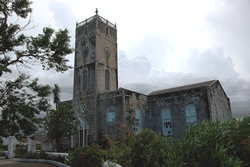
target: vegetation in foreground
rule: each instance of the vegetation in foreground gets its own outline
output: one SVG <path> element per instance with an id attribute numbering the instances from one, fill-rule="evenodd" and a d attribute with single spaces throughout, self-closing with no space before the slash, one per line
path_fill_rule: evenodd
<path id="1" fill-rule="evenodd" d="M 178 141 L 170 137 L 157 135 L 151 130 L 145 130 L 137 135 L 131 133 L 127 126 L 120 125 L 120 134 L 116 139 L 112 139 L 106 135 L 106 139 L 109 147 L 104 149 L 95 144 L 90 147 L 80 148 L 76 148 L 69 153 L 68 164 L 74 167 L 92 167 L 101 166 L 102 163 L 107 160 L 117 163 L 124 167 L 161 167 L 165 166 L 174 167 L 210 167 L 214 166 L 227 167 L 246 167 L 250 166 L 250 117 L 245 117 L 240 121 L 235 119 L 231 119 L 223 123 L 216 121 L 203 122 L 197 126 L 192 125 L 182 138 Z"/>

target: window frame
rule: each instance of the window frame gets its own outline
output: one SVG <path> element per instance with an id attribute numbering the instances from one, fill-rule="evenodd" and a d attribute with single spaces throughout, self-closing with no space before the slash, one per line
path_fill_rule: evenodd
<path id="1" fill-rule="evenodd" d="M 141 112 L 140 108 L 136 108 L 135 112 L 136 124 L 136 131 L 135 129 L 136 134 L 138 134 L 142 131 L 141 120 Z"/>
<path id="2" fill-rule="evenodd" d="M 189 129 L 191 124 L 197 125 L 197 114 L 195 105 L 191 103 L 191 104 L 186 105 L 185 109 L 185 113 L 186 123 L 188 127 Z M 195 115 L 195 119 L 195 121 L 188 121 L 188 117 L 190 119 L 191 118 L 192 120 L 192 117 L 194 117 L 194 116 L 188 116 L 187 117 L 187 113 L 188 109 L 187 111 L 188 108 L 186 108 L 190 106 L 193 106 Z M 192 109 L 191 111 L 193 111 Z M 192 115 L 192 113 L 190 114 Z"/>
<path id="3" fill-rule="evenodd" d="M 171 111 L 169 108 L 170 107 L 165 107 L 167 108 L 163 108 L 162 111 L 162 131 L 163 135 L 170 136 L 174 135 L 173 134 L 172 118 Z M 165 112 L 166 114 L 163 113 Z M 166 127 L 167 126 L 169 127 Z"/>

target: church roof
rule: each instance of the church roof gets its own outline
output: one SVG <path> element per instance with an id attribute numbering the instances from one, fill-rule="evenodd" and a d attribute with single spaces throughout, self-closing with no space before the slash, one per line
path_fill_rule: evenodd
<path id="1" fill-rule="evenodd" d="M 205 85 L 205 87 L 213 85 L 214 83 L 218 81 L 219 80 L 210 80 L 212 81 L 208 81 L 194 84 L 183 86 L 172 88 L 162 90 L 154 91 L 149 94 L 149 96 L 163 94 L 167 93 L 180 91 L 182 90 L 186 90 L 194 88 L 204 87 Z"/>

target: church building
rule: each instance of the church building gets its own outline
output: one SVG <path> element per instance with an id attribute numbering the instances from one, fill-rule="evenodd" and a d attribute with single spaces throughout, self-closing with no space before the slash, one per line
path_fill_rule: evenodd
<path id="1" fill-rule="evenodd" d="M 230 101 L 218 80 L 214 80 L 185 86 L 162 90 L 155 91 L 147 95 L 122 88 L 118 88 L 118 73 L 117 34 L 117 30 L 116 25 L 101 17 L 97 10 L 95 15 L 79 23 L 76 23 L 75 44 L 74 82 L 72 106 L 78 118 L 78 134 L 71 137 L 71 145 L 80 146 L 84 146 L 95 141 L 102 140 L 105 134 L 115 137 L 118 133 L 117 122 L 124 124 L 128 124 L 128 119 L 135 120 L 132 129 L 135 133 L 139 133 L 144 129 L 151 129 L 160 134 L 173 137 L 177 139 L 181 137 L 188 126 L 193 123 L 197 124 L 204 120 L 213 120 L 218 119 L 224 121 L 231 117 L 231 112 Z"/>

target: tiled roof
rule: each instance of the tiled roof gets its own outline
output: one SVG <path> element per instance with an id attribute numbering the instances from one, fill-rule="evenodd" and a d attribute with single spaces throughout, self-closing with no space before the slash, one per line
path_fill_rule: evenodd
<path id="1" fill-rule="evenodd" d="M 172 88 L 162 90 L 156 91 L 151 92 L 149 95 L 149 96 L 163 94 L 173 92 L 184 90 L 193 89 L 191 88 L 196 88 L 200 87 L 209 86 L 213 84 L 219 80 L 210 80 L 212 81 L 208 81 L 194 84 L 184 86 Z"/>

